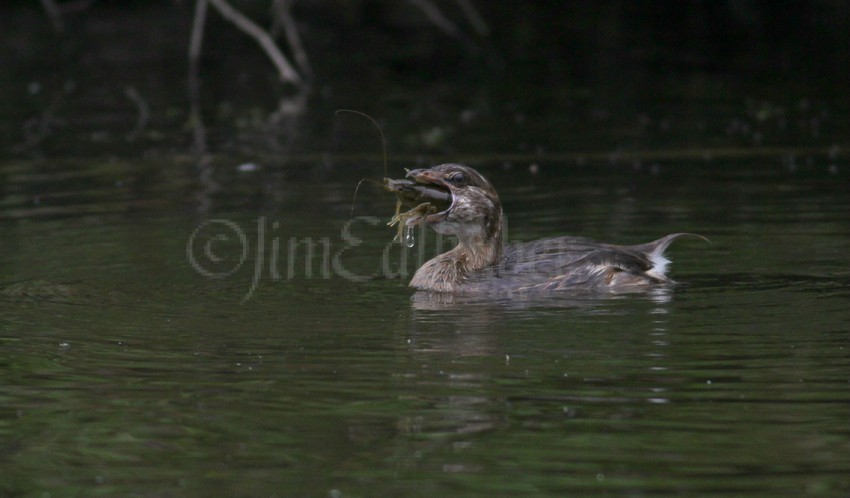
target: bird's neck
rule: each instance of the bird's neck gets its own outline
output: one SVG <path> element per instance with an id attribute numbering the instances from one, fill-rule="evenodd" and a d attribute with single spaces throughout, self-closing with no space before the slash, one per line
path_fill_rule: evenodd
<path id="1" fill-rule="evenodd" d="M 465 234 L 458 237 L 458 244 L 452 249 L 426 262 L 415 274 L 409 286 L 422 290 L 427 290 L 441 292 L 450 292 L 457 291 L 467 277 L 476 272 L 496 264 L 502 258 L 503 246 L 501 220 L 496 228 L 489 233 Z"/>

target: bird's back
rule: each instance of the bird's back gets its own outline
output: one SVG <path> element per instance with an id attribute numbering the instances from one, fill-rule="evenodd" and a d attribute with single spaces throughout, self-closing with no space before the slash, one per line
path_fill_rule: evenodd
<path id="1" fill-rule="evenodd" d="M 649 243 L 633 246 L 612 245 L 581 237 L 560 237 L 543 239 L 531 242 L 512 243 L 505 247 L 502 260 L 498 264 L 467 276 L 460 290 L 467 292 L 498 291 L 518 292 L 589 291 L 625 292 L 644 289 L 653 285 L 668 284 L 672 282 L 666 275 L 666 269 L 669 262 L 663 255 L 667 247 L 679 237 L 692 234 L 679 233 L 670 235 Z"/>

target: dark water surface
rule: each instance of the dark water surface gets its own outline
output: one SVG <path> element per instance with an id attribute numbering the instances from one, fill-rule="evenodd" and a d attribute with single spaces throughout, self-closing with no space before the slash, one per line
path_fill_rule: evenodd
<path id="1" fill-rule="evenodd" d="M 526 240 L 567 233 L 637 244 L 677 230 L 703 233 L 712 243 L 684 239 L 671 247 L 672 274 L 681 284 L 669 292 L 608 298 L 564 297 L 534 301 L 440 301 L 410 292 L 405 283 L 421 258 L 434 252 L 435 236 L 419 234 L 413 250 L 389 244 L 394 231 L 384 226 L 394 201 L 365 184 L 350 219 L 352 186 L 375 171 L 349 163 L 296 175 L 297 168 L 271 163 L 239 168 L 240 160 L 217 159 L 209 176 L 187 161 L 10 161 L 0 166 L 6 192 L 0 210 L 0 495 L 19 496 L 548 496 L 745 495 L 850 495 L 850 195 L 847 160 L 823 157 L 798 165 L 771 155 L 745 159 L 595 161 L 541 160 L 536 175 L 520 160 L 475 162 L 499 189 L 509 218 L 509 238 Z"/>
<path id="2" fill-rule="evenodd" d="M 850 496 L 850 104 L 848 100 L 848 9 L 843 2 L 592 2 L 474 2 L 490 24 L 490 38 L 448 36 L 414 8 L 431 2 L 291 2 L 316 77 L 310 95 L 284 86 L 254 41 L 211 12 L 193 95 L 189 97 L 187 52 L 196 2 L 12 2 L 0 6 L 0 460 L 0 497 L 131 496 L 159 497 L 752 496 Z M 669 248 L 676 288 L 642 295 L 553 297 L 548 299 L 449 299 L 414 293 L 405 286 L 416 267 L 449 242 L 418 232 L 413 249 L 392 243 L 393 198 L 365 182 L 351 210 L 357 181 L 384 176 L 378 133 L 363 116 L 334 113 L 339 108 L 366 111 L 381 124 L 389 150 L 389 175 L 444 161 L 469 163 L 490 178 L 502 197 L 511 241 L 570 234 L 625 244 L 643 243 L 673 232 L 697 232 L 712 240 L 682 239 Z M 41 6 L 67 8 L 64 33 L 53 32 Z M 263 2 L 233 2 L 263 26 L 270 21 Z M 437 2 L 453 20 L 463 21 L 459 2 Z"/>

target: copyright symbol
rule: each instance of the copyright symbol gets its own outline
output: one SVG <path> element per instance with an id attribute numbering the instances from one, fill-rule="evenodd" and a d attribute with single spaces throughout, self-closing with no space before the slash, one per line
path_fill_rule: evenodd
<path id="1" fill-rule="evenodd" d="M 191 266 L 200 274 L 209 278 L 221 279 L 230 276 L 240 268 L 247 258 L 249 247 L 247 237 L 240 227 L 232 221 L 224 219 L 212 219 L 204 222 L 194 230 L 187 241 L 186 252 L 187 258 Z M 234 265 L 232 254 L 240 254 L 238 261 Z"/>

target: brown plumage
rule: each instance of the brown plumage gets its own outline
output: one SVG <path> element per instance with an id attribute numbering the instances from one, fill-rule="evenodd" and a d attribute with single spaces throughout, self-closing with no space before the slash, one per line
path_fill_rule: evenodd
<path id="1" fill-rule="evenodd" d="M 410 282 L 410 286 L 420 290 L 455 293 L 598 291 L 623 292 L 643 290 L 673 282 L 665 275 L 669 261 L 662 255 L 671 242 L 683 236 L 689 235 L 708 240 L 699 235 L 680 233 L 668 235 L 650 243 L 632 246 L 622 246 L 604 243 L 581 237 L 560 237 L 504 245 L 502 233 L 503 212 L 497 193 L 488 180 L 471 167 L 455 164 L 443 164 L 432 168 L 410 171 L 406 176 L 414 181 L 396 181 L 396 191 L 402 201 L 410 203 L 415 188 L 416 202 L 431 201 L 436 205 L 447 204 L 447 192 L 451 197 L 451 204 L 440 212 L 407 218 L 406 225 L 411 226 L 425 223 L 441 234 L 457 236 L 458 245 L 428 261 L 419 268 Z"/>

